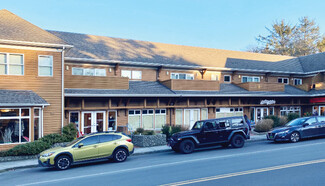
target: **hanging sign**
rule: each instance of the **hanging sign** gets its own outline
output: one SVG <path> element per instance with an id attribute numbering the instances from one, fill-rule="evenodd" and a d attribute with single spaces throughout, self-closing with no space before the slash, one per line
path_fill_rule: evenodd
<path id="1" fill-rule="evenodd" d="M 260 104 L 263 105 L 271 105 L 276 103 L 276 101 L 274 100 L 261 100 Z"/>

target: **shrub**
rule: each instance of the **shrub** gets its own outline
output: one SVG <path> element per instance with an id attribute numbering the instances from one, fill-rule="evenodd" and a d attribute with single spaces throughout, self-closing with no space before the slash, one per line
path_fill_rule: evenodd
<path id="1" fill-rule="evenodd" d="M 171 126 L 167 124 L 165 125 L 163 125 L 162 130 L 161 128 L 162 133 L 166 135 L 166 141 L 170 136 L 171 130 Z"/>
<path id="2" fill-rule="evenodd" d="M 288 124 L 288 118 L 285 116 L 280 116 L 279 119 L 279 126 L 284 126 L 287 122 Z"/>
<path id="3" fill-rule="evenodd" d="M 256 125 L 254 130 L 257 132 L 266 132 L 272 129 L 274 123 L 272 119 L 264 119 L 259 121 L 258 121 Z"/>
<path id="4" fill-rule="evenodd" d="M 179 125 L 175 125 L 177 126 L 172 126 L 170 135 L 173 135 L 174 134 L 182 131 L 182 127 Z"/>
<path id="5" fill-rule="evenodd" d="M 76 127 L 75 124 L 71 123 L 63 127 L 62 132 L 63 138 L 65 138 L 65 141 L 71 141 L 75 139 L 77 135 L 77 131 L 78 132 Z"/>
<path id="6" fill-rule="evenodd" d="M 38 140 L 36 141 L 24 144 L 18 145 L 14 147 L 6 152 L 5 153 L 6 156 L 11 156 L 28 155 L 34 155 L 38 154 L 47 149 L 51 147 L 51 144 L 45 142 L 40 140 Z"/>
<path id="7" fill-rule="evenodd" d="M 279 117 L 278 117 L 274 115 L 270 115 L 268 116 L 267 116 L 263 119 L 272 119 L 273 121 L 273 126 L 271 127 L 275 128 L 280 126 L 280 121 Z"/>
<path id="8" fill-rule="evenodd" d="M 174 134 L 178 132 L 184 131 L 188 130 L 188 127 L 184 127 L 180 125 L 172 126 L 167 124 L 163 126 L 161 130 L 163 134 L 167 135 L 166 136 L 166 140 L 172 136 Z"/>
<path id="9" fill-rule="evenodd" d="M 56 143 L 60 143 L 65 142 L 67 141 L 65 137 L 63 135 L 57 134 L 51 134 L 47 135 L 39 139 L 38 141 L 42 141 L 51 145 L 55 144 Z"/>
<path id="10" fill-rule="evenodd" d="M 305 117 L 310 116 L 312 116 L 312 113 L 310 112 L 306 112 L 302 115 Z"/>
<path id="11" fill-rule="evenodd" d="M 137 133 L 142 134 L 144 133 L 144 129 L 142 128 L 137 128 L 136 131 Z"/>
<path id="12" fill-rule="evenodd" d="M 155 131 L 151 130 L 146 130 L 141 134 L 146 135 L 155 135 Z"/>
<path id="13" fill-rule="evenodd" d="M 299 114 L 295 113 L 289 113 L 287 117 L 288 117 L 288 122 L 289 122 L 295 119 L 300 117 Z"/>

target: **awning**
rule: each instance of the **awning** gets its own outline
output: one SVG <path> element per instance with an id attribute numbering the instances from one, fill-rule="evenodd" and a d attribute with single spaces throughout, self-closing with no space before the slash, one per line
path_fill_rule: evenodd
<path id="1" fill-rule="evenodd" d="M 44 99 L 34 92 L 30 90 L 0 90 L 0 107 L 8 106 L 12 107 L 14 106 L 18 107 L 29 106 L 46 106 L 51 105 L 44 100 Z"/>

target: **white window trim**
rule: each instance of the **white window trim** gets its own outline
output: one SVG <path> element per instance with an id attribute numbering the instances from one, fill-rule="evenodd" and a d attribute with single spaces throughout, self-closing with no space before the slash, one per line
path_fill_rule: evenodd
<path id="1" fill-rule="evenodd" d="M 107 131 L 116 131 L 117 129 L 118 122 L 116 121 L 118 121 L 117 118 L 117 112 L 119 111 L 115 110 L 108 110 L 107 113 L 107 119 L 108 117 L 107 124 Z M 115 128 L 113 130 L 109 130 L 109 112 L 115 112 Z"/>
<path id="2" fill-rule="evenodd" d="M 179 79 L 179 75 L 181 74 L 185 74 L 185 79 L 181 79 L 184 80 L 192 80 L 196 79 L 194 78 L 194 74 L 184 73 L 170 73 L 170 78 L 171 80 L 173 75 L 177 77 L 176 79 Z M 188 77 L 192 77 L 193 79 L 188 79 Z"/>
<path id="3" fill-rule="evenodd" d="M 231 75 L 224 75 L 223 80 L 224 83 L 231 83 Z M 229 81 L 225 81 L 225 77 L 229 77 Z"/>
<path id="4" fill-rule="evenodd" d="M 165 116 L 165 121 L 167 121 L 166 115 L 168 114 L 166 114 L 166 109 L 156 109 L 154 111 L 154 116 L 155 114 L 154 119 L 154 128 L 155 130 L 159 130 L 162 128 L 157 128 L 156 125 L 156 115 L 161 116 Z M 165 112 L 165 113 L 161 113 L 162 110 L 164 110 Z M 156 110 L 159 110 L 159 113 L 156 113 Z"/>
<path id="5" fill-rule="evenodd" d="M 278 81 L 279 81 L 279 79 L 281 79 L 282 82 L 281 83 L 283 83 L 283 84 L 289 84 L 289 78 L 278 78 Z M 284 83 L 284 79 L 287 79 L 287 83 Z M 279 83 L 279 82 L 278 83 Z"/>
<path id="6" fill-rule="evenodd" d="M 72 71 L 71 74 L 75 76 L 85 76 L 96 77 L 94 76 L 99 77 L 106 77 L 107 75 L 107 73 L 106 68 L 90 68 L 76 67 L 72 67 Z M 85 75 L 85 69 L 89 69 L 94 70 L 94 74 L 93 76 L 91 75 Z M 98 76 L 97 74 L 97 70 L 103 70 L 101 69 L 105 70 L 105 75 L 103 76 Z M 73 74 L 73 71 L 77 69 L 82 70 L 82 74 L 81 75 L 77 74 Z"/>
<path id="7" fill-rule="evenodd" d="M 2 65 L 8 66 L 7 67 L 7 74 L 3 74 L 3 75 L 18 76 L 24 76 L 25 65 L 24 64 L 24 54 L 16 53 L 0 53 L 1 54 L 7 55 L 6 56 L 6 63 L 0 63 Z M 9 56 L 12 55 L 21 55 L 22 57 L 22 64 L 20 65 L 15 64 L 12 66 L 22 66 L 23 68 L 23 73 L 20 75 L 14 74 L 10 74 L 10 60 Z"/>
<path id="8" fill-rule="evenodd" d="M 255 79 L 253 78 L 258 78 L 258 81 L 257 82 L 260 82 L 260 77 L 257 76 L 242 76 L 241 82 L 244 83 L 244 82 L 243 81 L 244 77 L 248 78 L 246 79 L 250 78 Z M 254 82 L 256 81 L 246 81 L 245 83 L 248 82 Z"/>
<path id="9" fill-rule="evenodd" d="M 35 114 L 34 115 L 34 120 L 38 118 L 41 125 L 41 129 L 38 130 L 40 130 L 39 133 L 39 138 L 42 138 L 43 136 L 43 130 L 44 132 L 43 125 L 43 109 L 40 107 L 35 107 L 34 110 L 37 109 L 39 109 L 39 116 L 35 116 Z M 35 111 L 33 112 L 35 113 Z M 34 124 L 35 126 L 35 123 Z M 35 134 L 34 135 L 35 137 Z M 34 140 L 35 142 L 35 139 Z"/>
<path id="10" fill-rule="evenodd" d="M 54 65 L 53 56 L 47 55 L 38 55 L 38 76 L 45 77 L 53 77 L 54 73 L 53 75 L 53 71 Z M 52 61 L 52 65 L 51 66 L 47 66 L 43 65 L 41 66 L 40 63 L 40 57 L 50 57 L 51 61 Z M 51 75 L 40 75 L 40 72 L 39 67 L 46 67 L 50 67 L 51 69 Z"/>
<path id="11" fill-rule="evenodd" d="M 302 78 L 294 78 L 294 83 L 293 81 L 294 85 L 302 85 Z M 296 80 L 299 80 L 300 82 L 300 84 L 296 84 Z"/>

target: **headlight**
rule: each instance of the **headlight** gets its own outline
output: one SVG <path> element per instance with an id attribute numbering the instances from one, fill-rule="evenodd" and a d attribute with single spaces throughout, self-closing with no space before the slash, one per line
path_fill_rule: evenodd
<path id="1" fill-rule="evenodd" d="M 41 155 L 43 156 L 41 157 L 48 157 L 54 154 L 56 152 L 50 152 L 46 154 Z"/>
<path id="2" fill-rule="evenodd" d="M 284 135 L 288 134 L 289 130 L 284 131 L 280 132 L 279 131 L 278 135 Z"/>

